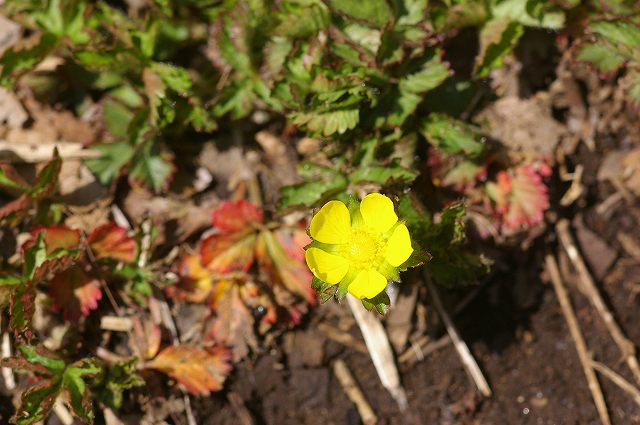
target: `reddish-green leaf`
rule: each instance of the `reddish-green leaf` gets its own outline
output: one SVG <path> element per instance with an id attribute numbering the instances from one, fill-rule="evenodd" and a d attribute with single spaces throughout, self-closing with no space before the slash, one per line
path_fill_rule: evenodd
<path id="1" fill-rule="evenodd" d="M 57 149 L 54 149 L 53 158 L 37 175 L 36 184 L 29 191 L 29 195 L 34 199 L 39 200 L 52 195 L 56 188 L 57 183 L 62 164 L 62 161 Z"/>
<path id="2" fill-rule="evenodd" d="M 252 224 L 262 222 L 263 218 L 263 214 L 260 208 L 254 204 L 246 200 L 241 200 L 237 201 L 224 201 L 212 212 L 212 224 L 223 233 L 231 233 L 249 230 Z"/>
<path id="3" fill-rule="evenodd" d="M 78 264 L 68 269 L 58 273 L 54 276 L 49 285 L 49 294 L 53 301 L 53 309 L 56 311 L 62 311 L 64 319 L 73 322 L 77 321 L 82 316 L 88 316 L 91 311 L 97 309 L 98 305 L 98 301 L 102 298 L 102 294 L 99 282 L 87 274 Z"/>
<path id="4" fill-rule="evenodd" d="M 34 238 L 41 232 L 44 234 L 44 238 L 47 256 L 62 248 L 67 251 L 80 249 L 81 235 L 79 231 L 63 225 L 54 225 L 49 227 L 41 226 L 37 226 L 31 229 L 30 231 Z M 23 245 L 23 250 L 33 245 L 35 239 L 32 238 Z"/>
<path id="5" fill-rule="evenodd" d="M 242 283 L 234 280 L 220 280 L 215 285 L 214 293 L 211 299 L 211 305 L 215 318 L 207 335 L 221 345 L 231 347 L 235 363 L 247 355 L 250 348 L 254 349 L 258 346 L 254 330 L 254 319 L 250 310 L 241 297 Z"/>
<path id="6" fill-rule="evenodd" d="M 224 348 L 206 349 L 185 345 L 169 347 L 160 352 L 156 358 L 147 363 L 147 367 L 164 373 L 175 379 L 191 393 L 195 395 L 207 395 L 212 391 L 217 391 L 222 389 L 224 381 L 231 370 L 230 357 L 229 351 Z"/>
<path id="7" fill-rule="evenodd" d="M 297 251 L 303 248 L 295 244 L 296 240 L 293 235 L 295 231 L 284 229 L 280 229 L 276 232 L 266 231 L 261 231 L 260 237 L 256 252 L 262 270 L 270 277 L 272 282 L 281 284 L 289 291 L 301 297 L 308 303 L 312 305 L 316 305 L 316 294 L 311 286 L 312 276 L 308 268 Z M 287 250 L 293 254 L 289 256 L 283 247 L 282 242 L 287 243 Z M 300 243 L 300 236 L 297 243 Z"/>
<path id="8" fill-rule="evenodd" d="M 217 235 L 212 235 L 201 242 L 200 251 L 201 260 L 205 267 L 212 272 L 221 274 L 239 271 L 248 271 L 254 260 L 254 251 L 256 239 L 256 233 L 251 233 L 237 232 L 237 233 Z"/>
<path id="9" fill-rule="evenodd" d="M 211 277 L 211 272 L 204 267 L 201 261 L 200 255 L 194 255 L 190 254 L 184 256 L 181 260 L 178 269 L 180 275 L 180 279 L 177 285 L 171 286 L 167 288 L 166 292 L 168 297 L 180 300 L 186 300 L 192 302 L 202 302 L 206 300 L 212 291 L 213 285 Z"/>
<path id="10" fill-rule="evenodd" d="M 134 240 L 127 235 L 127 230 L 112 222 L 110 222 L 95 229 L 88 237 L 88 243 L 92 251 L 98 259 L 103 258 L 112 258 L 124 262 L 130 262 L 134 261 L 136 254 L 136 244 Z"/>

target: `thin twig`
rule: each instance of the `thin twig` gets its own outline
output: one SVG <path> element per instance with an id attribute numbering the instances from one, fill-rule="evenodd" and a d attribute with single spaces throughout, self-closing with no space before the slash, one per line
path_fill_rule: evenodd
<path id="1" fill-rule="evenodd" d="M 591 276 L 584 261 L 580 255 L 571 235 L 569 229 L 569 223 L 565 218 L 556 224 L 556 229 L 561 242 L 570 259 L 578 273 L 582 288 L 585 294 L 593 306 L 604 322 L 613 339 L 618 346 L 624 358 L 636 381 L 640 383 L 640 366 L 635 355 L 635 346 L 624 334 L 606 305 Z"/>
<path id="2" fill-rule="evenodd" d="M 368 350 L 361 340 L 354 338 L 351 334 L 344 332 L 340 331 L 332 326 L 325 323 L 318 323 L 318 330 L 324 334 L 327 337 L 332 340 L 361 353 L 368 354 Z"/>
<path id="3" fill-rule="evenodd" d="M 366 311 L 362 305 L 361 301 L 350 295 L 347 295 L 348 304 L 361 331 L 371 358 L 382 384 L 389 392 L 396 401 L 400 410 L 407 409 L 408 404 L 405 391 L 401 384 L 399 375 L 387 334 L 382 324 L 375 313 Z"/>
<path id="4" fill-rule="evenodd" d="M 620 375 L 602 363 L 592 360 L 591 364 L 593 368 L 611 380 L 615 384 L 630 395 L 632 396 L 636 404 L 640 405 L 640 390 Z"/>
<path id="5" fill-rule="evenodd" d="M 564 285 L 556 262 L 553 256 L 547 255 L 545 259 L 547 269 L 564 316 L 568 326 L 587 380 L 589 389 L 592 395 L 597 410 L 601 420 L 604 425 L 611 425 L 610 419 L 600 385 L 592 365 L 590 356 L 587 351 L 587 347 L 585 341 L 578 325 L 577 319 L 570 302 L 567 291 Z"/>
<path id="6" fill-rule="evenodd" d="M 426 357 L 432 353 L 446 347 L 452 343 L 451 337 L 447 334 L 434 341 L 426 336 L 420 337 L 417 342 L 412 343 L 410 347 L 397 358 L 400 363 L 407 363 L 411 364 L 415 361 L 421 361 Z"/>
<path id="7" fill-rule="evenodd" d="M 377 423 L 377 418 L 373 410 L 367 401 L 364 395 L 358 386 L 353 376 L 346 365 L 343 360 L 339 359 L 333 363 L 333 370 L 342 388 L 351 401 L 355 404 L 362 421 L 363 425 L 373 425 Z"/>
<path id="8" fill-rule="evenodd" d="M 479 366 L 470 351 L 467 345 L 462 339 L 451 318 L 444 308 L 437 289 L 429 277 L 425 275 L 425 279 L 435 307 L 438 311 L 442 319 L 448 333 L 464 365 L 480 392 L 486 397 L 493 395 L 491 389 Z"/>

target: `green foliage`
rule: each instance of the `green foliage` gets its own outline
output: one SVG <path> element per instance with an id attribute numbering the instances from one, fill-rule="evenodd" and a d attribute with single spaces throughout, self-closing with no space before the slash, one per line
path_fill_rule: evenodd
<path id="1" fill-rule="evenodd" d="M 119 409 L 122 404 L 124 391 L 132 388 L 139 387 L 144 385 L 144 380 L 138 375 L 136 371 L 138 360 L 136 357 L 112 364 L 106 368 L 102 381 L 98 383 L 96 391 L 99 395 L 99 399 L 106 405 L 115 409 Z"/>
<path id="2" fill-rule="evenodd" d="M 70 364 L 58 358 L 52 353 L 40 346 L 22 345 L 17 346 L 21 356 L 1 360 L 2 365 L 19 370 L 26 370 L 34 372 L 40 377 L 40 382 L 23 392 L 21 399 L 21 406 L 11 420 L 13 424 L 22 425 L 33 424 L 46 418 L 60 395 L 64 392 L 68 397 L 71 410 L 82 422 L 92 424 L 94 417 L 88 384 L 93 378 L 102 373 L 102 366 L 95 360 L 86 358 Z"/>

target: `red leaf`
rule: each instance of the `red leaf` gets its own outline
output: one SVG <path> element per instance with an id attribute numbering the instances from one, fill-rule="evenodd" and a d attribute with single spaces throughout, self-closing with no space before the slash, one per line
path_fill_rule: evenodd
<path id="1" fill-rule="evenodd" d="M 53 225 L 48 227 L 42 226 L 37 226 L 31 229 L 30 232 L 33 238 L 23 244 L 23 249 L 30 247 L 35 243 L 35 238 L 40 232 L 44 232 L 45 234 L 44 238 L 47 256 L 59 249 L 74 250 L 80 249 L 81 235 L 79 231 L 63 225 Z"/>
<path id="2" fill-rule="evenodd" d="M 226 349 L 217 347 L 209 350 L 186 345 L 168 347 L 160 352 L 156 358 L 146 364 L 148 368 L 159 370 L 175 379 L 193 395 L 207 395 L 212 391 L 217 391 L 222 389 L 224 381 L 232 368 L 230 361 L 230 352 Z"/>
<path id="3" fill-rule="evenodd" d="M 22 194 L 20 197 L 4 205 L 0 209 L 0 223 L 5 224 L 14 224 L 20 222 L 27 214 L 33 202 L 31 198 L 27 194 Z"/>
<path id="4" fill-rule="evenodd" d="M 63 311 L 63 319 L 73 322 L 77 321 L 81 316 L 88 316 L 91 311 L 97 309 L 98 302 L 102 297 L 99 281 L 89 276 L 80 266 L 76 265 L 55 275 L 49 285 L 49 293 L 54 303 L 52 308 L 56 311 Z"/>
<path id="5" fill-rule="evenodd" d="M 495 209 L 500 217 L 503 230 L 508 233 L 513 233 L 540 223 L 544 217 L 544 213 L 549 207 L 548 189 L 542 180 L 541 173 L 536 172 L 533 166 L 527 165 L 522 165 L 508 172 L 502 171 L 497 175 L 497 183 L 487 185 L 488 192 L 495 203 Z"/>
<path id="6" fill-rule="evenodd" d="M 250 229 L 252 223 L 258 223 L 263 221 L 263 214 L 259 207 L 249 201 L 243 200 L 237 201 L 223 201 L 220 206 L 215 209 L 212 214 L 212 224 L 223 233 L 233 233 L 245 230 Z"/>
<path id="7" fill-rule="evenodd" d="M 131 262 L 135 260 L 136 252 L 136 244 L 134 240 L 127 235 L 127 230 L 112 222 L 103 225 L 97 228 L 89 235 L 88 240 L 89 245 L 92 251 L 98 259 L 103 258 L 112 258 L 124 262 Z"/>
<path id="8" fill-rule="evenodd" d="M 254 253 L 256 238 L 256 233 L 233 233 L 235 234 L 215 235 L 211 236 L 203 240 L 200 247 L 200 252 L 202 264 L 210 271 L 216 273 L 227 273 L 237 271 L 248 271 L 253 263 L 255 254 Z"/>

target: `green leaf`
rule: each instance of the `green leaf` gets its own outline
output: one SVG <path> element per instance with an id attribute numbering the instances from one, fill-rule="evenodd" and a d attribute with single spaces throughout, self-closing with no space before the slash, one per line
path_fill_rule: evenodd
<path id="1" fill-rule="evenodd" d="M 390 301 L 389 297 L 385 290 L 381 292 L 381 293 L 370 299 L 361 299 L 362 303 L 366 310 L 370 310 L 375 307 L 379 314 L 384 315 L 388 312 Z"/>
<path id="2" fill-rule="evenodd" d="M 483 152 L 484 146 L 480 135 L 470 126 L 462 121 L 453 119 L 443 114 L 431 113 L 424 121 L 421 128 L 422 134 L 427 138 L 428 142 L 437 148 L 449 153 L 463 153 L 471 157 L 477 157 Z"/>
<path id="3" fill-rule="evenodd" d="M 63 360 L 51 357 L 50 353 L 46 353 L 40 348 L 23 344 L 19 344 L 18 349 L 24 358 L 30 363 L 43 366 L 53 374 L 58 374 L 63 372 L 66 366 L 65 362 Z"/>
<path id="4" fill-rule="evenodd" d="M 47 260 L 47 254 L 45 242 L 45 232 L 40 231 L 37 236 L 33 244 L 25 249 L 23 255 L 24 259 L 23 266 L 23 276 L 28 280 L 33 278 L 38 267 L 39 267 Z"/>
<path id="5" fill-rule="evenodd" d="M 623 78 L 622 82 L 627 88 L 626 93 L 626 97 L 629 101 L 637 106 L 640 105 L 640 72 L 633 70 L 629 70 Z"/>
<path id="6" fill-rule="evenodd" d="M 635 49 L 640 49 L 640 27 L 630 22 L 622 21 L 597 21 L 592 23 L 588 26 L 593 32 L 603 37 L 612 43 L 624 47 Z"/>
<path id="7" fill-rule="evenodd" d="M 32 69 L 39 63 L 54 49 L 58 40 L 55 36 L 48 34 L 43 34 L 34 45 L 21 49 L 17 46 L 13 46 L 6 50 L 0 58 L 1 71 L 0 74 L 0 85 L 7 87 L 12 86 L 21 74 Z"/>
<path id="8" fill-rule="evenodd" d="M 133 112 L 126 106 L 119 102 L 107 98 L 102 104 L 103 112 L 103 120 L 107 130 L 115 137 L 119 139 L 126 139 L 128 127 L 132 120 L 133 116 Z"/>
<path id="9" fill-rule="evenodd" d="M 281 7 L 282 11 L 277 14 L 278 24 L 272 33 L 277 36 L 284 36 L 292 38 L 301 38 L 310 36 L 325 28 L 329 25 L 330 17 L 326 6 L 320 2 L 312 2 L 312 4 L 301 4 L 297 2 L 288 1 L 283 3 Z"/>
<path id="10" fill-rule="evenodd" d="M 352 183 L 371 182 L 379 183 L 381 185 L 385 185 L 392 182 L 397 182 L 410 183 L 418 176 L 418 172 L 402 167 L 398 159 L 394 159 L 387 166 L 369 166 L 358 168 L 349 175 L 349 179 Z"/>
<path id="11" fill-rule="evenodd" d="M 157 74 L 165 85 L 170 89 L 183 96 L 190 92 L 192 86 L 192 82 L 187 69 L 160 62 L 152 62 L 151 67 L 152 71 Z"/>
<path id="12" fill-rule="evenodd" d="M 343 134 L 348 130 L 354 129 L 360 120 L 359 109 L 354 108 L 344 109 L 331 110 L 324 112 L 301 112 L 292 114 L 292 120 L 295 125 L 305 125 L 308 131 L 321 134 L 325 136 L 329 136 L 336 133 Z"/>
<path id="13" fill-rule="evenodd" d="M 513 51 L 524 31 L 523 27 L 519 22 L 511 21 L 507 18 L 498 18 L 491 20 L 484 25 L 480 32 L 480 51 L 476 57 L 474 74 L 476 78 L 483 78 L 487 76 L 490 70 L 498 68 L 502 66 L 504 58 Z"/>
<path id="14" fill-rule="evenodd" d="M 2 186 L 23 192 L 27 191 L 28 187 L 24 183 L 19 180 L 21 180 L 15 171 L 11 168 L 5 168 L 0 165 L 0 186 Z"/>
<path id="15" fill-rule="evenodd" d="M 53 153 L 53 158 L 38 174 L 35 185 L 29 190 L 29 196 L 35 199 L 39 200 L 49 196 L 53 193 L 56 187 L 62 164 L 62 160 L 56 147 Z"/>
<path id="16" fill-rule="evenodd" d="M 98 158 L 88 159 L 84 162 L 87 167 L 98 179 L 102 184 L 107 185 L 111 183 L 113 179 L 119 175 L 122 167 L 130 161 L 134 153 L 133 147 L 127 142 L 110 143 L 93 145 L 90 148 L 103 154 Z"/>
<path id="17" fill-rule="evenodd" d="M 100 401 L 113 408 L 118 409 L 122 406 L 123 394 L 126 390 L 136 387 L 144 386 L 145 383 L 141 376 L 136 372 L 138 362 L 137 358 L 134 357 L 127 360 L 117 362 L 109 365 L 103 380 L 99 385 L 99 397 Z"/>
<path id="18" fill-rule="evenodd" d="M 103 371 L 102 369 L 94 359 L 83 359 L 67 367 L 64 371 L 62 381 L 63 389 L 69 393 L 71 404 L 73 411 L 80 419 L 86 423 L 93 423 L 94 416 L 89 391 L 85 382 L 85 379 L 94 377 Z"/>
<path id="19" fill-rule="evenodd" d="M 356 19 L 364 21 L 378 28 L 384 27 L 393 17 L 392 12 L 388 4 L 385 0 L 369 0 L 365 1 L 355 0 L 330 0 L 330 6 L 336 11 Z"/>
<path id="20" fill-rule="evenodd" d="M 16 276 L 8 275 L 0 275 L 0 287 L 10 287 L 18 285 L 22 283 L 22 279 Z"/>
<path id="21" fill-rule="evenodd" d="M 346 177 L 340 174 L 336 174 L 335 178 L 328 180 L 321 180 L 305 182 L 299 184 L 283 187 L 281 190 L 281 196 L 279 204 L 279 209 L 302 205 L 307 206 L 311 206 L 331 197 L 337 193 L 341 192 L 347 187 L 348 181 Z"/>
<path id="22" fill-rule="evenodd" d="M 26 390 L 21 397 L 21 404 L 12 418 L 11 422 L 18 425 L 30 425 L 43 420 L 48 417 L 61 390 L 61 377 L 57 376 L 51 380 L 47 380 L 39 383 Z"/>
<path id="23" fill-rule="evenodd" d="M 606 72 L 614 71 L 618 69 L 626 62 L 626 58 L 611 47 L 599 44 L 584 43 L 586 44 L 581 45 L 576 56 L 576 60 L 588 62 L 592 64 L 601 71 Z"/>
<path id="24" fill-rule="evenodd" d="M 526 26 L 536 27 L 559 30 L 564 26 L 565 18 L 564 13 L 556 6 L 546 0 L 492 0 L 490 7 L 494 18 L 507 18 Z"/>
<path id="25" fill-rule="evenodd" d="M 168 187 L 171 178 L 175 170 L 171 155 L 167 152 L 162 150 L 157 142 L 150 141 L 143 144 L 141 148 L 135 153 L 131 161 L 131 168 L 129 174 L 129 178 L 139 183 L 157 193 L 165 191 Z"/>
<path id="26" fill-rule="evenodd" d="M 407 93 L 405 92 L 420 94 L 424 93 L 437 87 L 449 77 L 449 69 L 440 59 L 437 52 L 434 57 L 424 64 L 421 70 L 415 73 L 407 75 L 407 76 L 400 80 L 399 87 L 402 93 Z"/>

